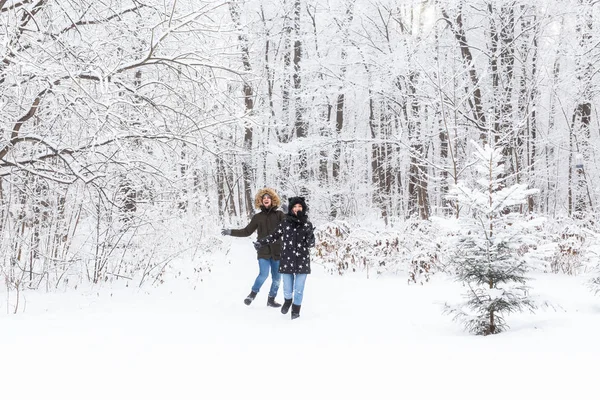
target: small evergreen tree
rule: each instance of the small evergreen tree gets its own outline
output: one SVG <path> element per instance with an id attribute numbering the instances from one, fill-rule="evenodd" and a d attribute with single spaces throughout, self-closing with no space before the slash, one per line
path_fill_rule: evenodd
<path id="1" fill-rule="evenodd" d="M 451 260 L 457 271 L 457 279 L 470 288 L 466 295 L 467 301 L 455 306 L 446 306 L 446 311 L 463 324 L 469 332 L 480 335 L 498 334 L 508 327 L 504 318 L 507 314 L 525 309 L 535 310 L 535 304 L 529 299 L 525 275 L 529 268 L 524 257 L 529 245 L 535 245 L 530 230 L 535 221 L 527 219 L 518 212 L 520 207 L 535 190 L 528 190 L 525 185 L 515 184 L 505 188 L 506 179 L 502 162 L 503 157 L 502 148 L 482 147 L 475 144 L 475 177 L 470 181 L 460 182 L 450 190 L 449 195 L 460 206 L 456 238 L 458 242 Z"/>

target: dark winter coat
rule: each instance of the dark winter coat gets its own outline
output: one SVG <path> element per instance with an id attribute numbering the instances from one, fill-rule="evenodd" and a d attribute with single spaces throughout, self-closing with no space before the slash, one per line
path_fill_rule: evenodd
<path id="1" fill-rule="evenodd" d="M 315 243 L 314 230 L 312 223 L 305 218 L 300 219 L 293 215 L 288 214 L 285 219 L 277 228 L 274 233 L 258 241 L 262 245 L 268 245 L 277 241 L 281 240 L 282 246 L 282 251 L 279 272 L 286 274 L 311 274 L 310 261 L 310 247 L 314 247 Z"/>
<path id="2" fill-rule="evenodd" d="M 248 237 L 257 231 L 257 239 L 263 238 L 274 232 L 277 227 L 285 218 L 285 214 L 281 211 L 277 209 L 280 204 L 280 200 L 276 193 L 271 189 L 266 188 L 261 190 L 256 194 L 255 203 L 256 208 L 260 208 L 262 210 L 253 216 L 249 224 L 243 229 L 231 229 L 231 236 L 240 237 Z M 257 251 L 257 258 L 280 260 L 281 252 L 281 244 L 278 240 L 266 246 L 262 247 Z M 270 194 L 272 201 L 272 207 L 266 210 L 261 204 L 263 194 Z"/>

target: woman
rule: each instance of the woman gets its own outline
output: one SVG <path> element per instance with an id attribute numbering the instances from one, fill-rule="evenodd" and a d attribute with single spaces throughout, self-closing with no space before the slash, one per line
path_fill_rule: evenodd
<path id="1" fill-rule="evenodd" d="M 281 309 L 282 314 L 286 314 L 291 306 L 291 320 L 300 317 L 300 311 L 306 279 L 311 270 L 309 249 L 315 245 L 314 230 L 312 223 L 308 221 L 307 213 L 308 208 L 303 197 L 293 197 L 289 199 L 288 213 L 286 217 L 272 234 L 253 243 L 257 250 L 262 247 L 281 240 L 282 250 L 279 271 L 282 275 L 284 290 L 284 303 Z"/>
<path id="2" fill-rule="evenodd" d="M 286 217 L 284 213 L 278 209 L 281 203 L 280 199 L 275 190 L 268 188 L 264 188 L 257 192 L 255 199 L 255 207 L 261 211 L 253 216 L 250 222 L 245 228 L 239 229 L 222 229 L 222 235 L 230 235 L 236 237 L 247 237 L 251 235 L 257 230 L 257 239 L 263 238 L 274 232 L 279 225 Z M 250 294 L 245 298 L 244 303 L 250 305 L 268 277 L 270 271 L 272 282 L 268 296 L 267 306 L 277 308 L 282 305 L 275 300 L 280 284 L 280 279 L 279 268 L 281 249 L 280 242 L 275 241 L 257 251 L 257 255 L 259 267 L 259 273 L 252 286 Z"/>

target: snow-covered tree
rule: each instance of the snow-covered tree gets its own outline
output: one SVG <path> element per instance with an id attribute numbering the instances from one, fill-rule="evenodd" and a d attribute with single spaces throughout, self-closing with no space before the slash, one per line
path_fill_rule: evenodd
<path id="1" fill-rule="evenodd" d="M 536 190 L 529 190 L 523 183 L 505 186 L 506 178 L 503 160 L 503 149 L 473 144 L 475 148 L 474 175 L 471 179 L 461 181 L 450 190 L 450 196 L 459 204 L 460 213 L 456 235 L 457 241 L 456 252 L 452 260 L 457 272 L 457 279 L 465 284 L 468 288 L 465 302 L 456 306 L 447 305 L 447 310 L 471 332 L 480 335 L 496 334 L 506 330 L 507 326 L 504 318 L 507 314 L 525 309 L 535 310 L 535 305 L 528 295 L 528 291 L 526 274 L 529 268 L 525 255 L 529 246 L 535 245 L 534 236 L 529 230 L 537 224 L 535 220 L 525 217 L 519 212 L 522 205 L 526 204 L 528 196 Z"/>
<path id="2" fill-rule="evenodd" d="M 0 0 L 0 220 L 0 275 L 12 289 L 24 285 L 34 288 L 47 284 L 55 286 L 76 263 L 81 266 L 79 275 L 86 275 L 95 283 L 108 276 L 117 276 L 120 262 L 115 262 L 113 271 L 108 266 L 119 245 L 129 251 L 136 242 L 127 243 L 125 232 L 140 239 L 140 226 L 156 226 L 157 221 L 186 209 L 187 202 L 203 198 L 196 194 L 213 183 L 199 177 L 213 172 L 215 156 L 205 161 L 218 145 L 208 141 L 237 118 L 227 107 L 227 100 L 215 100 L 226 86 L 221 77 L 238 74 L 226 65 L 229 57 L 224 50 L 228 34 L 224 33 L 215 40 L 209 32 L 219 29 L 218 16 L 225 13 L 225 2 L 173 1 L 128 1 L 110 2 L 83 0 L 64 2 Z"/>

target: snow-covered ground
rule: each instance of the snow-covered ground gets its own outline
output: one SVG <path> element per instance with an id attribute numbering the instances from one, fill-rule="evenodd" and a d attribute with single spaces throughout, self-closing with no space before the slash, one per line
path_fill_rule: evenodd
<path id="1" fill-rule="evenodd" d="M 188 282 L 178 278 L 151 290 L 105 288 L 64 293 L 26 293 L 26 310 L 15 315 L 5 313 L 5 292 L 0 294 L 4 312 L 0 316 L 0 399 L 314 399 L 593 399 L 597 398 L 598 366 L 600 359 L 600 298 L 594 297 L 583 285 L 587 278 L 539 274 L 531 284 L 535 296 L 553 303 L 556 308 L 542 308 L 537 313 L 508 316 L 509 332 L 489 337 L 471 336 L 442 312 L 443 302 L 459 300 L 463 288 L 440 274 L 425 286 L 407 285 L 405 277 L 366 278 L 357 274 L 341 277 L 325 275 L 317 265 L 307 282 L 300 320 L 294 320 L 265 305 L 269 281 L 250 308 L 242 303 L 258 270 L 250 240 L 234 240 L 230 254 L 193 290 Z"/>

